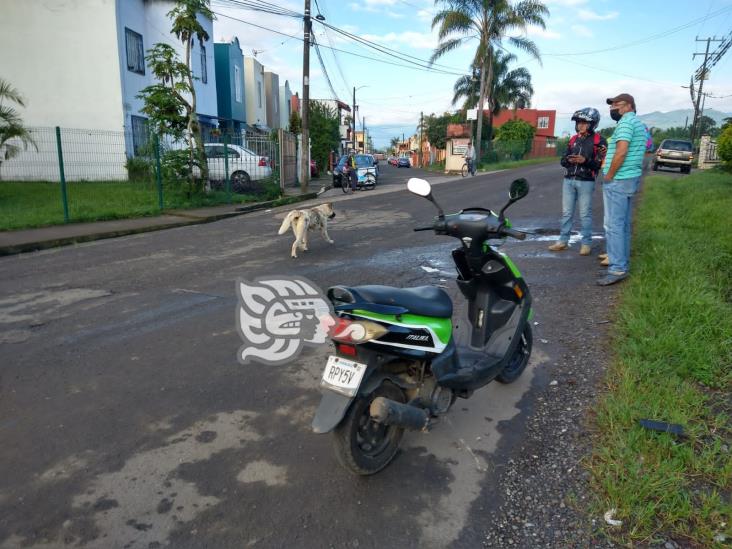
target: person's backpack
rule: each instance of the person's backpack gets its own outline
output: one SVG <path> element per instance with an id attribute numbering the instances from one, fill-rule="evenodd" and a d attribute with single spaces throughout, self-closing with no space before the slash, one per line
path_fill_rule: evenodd
<path id="1" fill-rule="evenodd" d="M 601 136 L 598 132 L 593 132 L 593 158 L 597 158 L 598 154 Z M 570 139 L 568 146 L 568 150 L 572 148 L 577 139 L 578 134 L 574 134 Z M 597 175 L 593 169 L 592 174 Z"/>

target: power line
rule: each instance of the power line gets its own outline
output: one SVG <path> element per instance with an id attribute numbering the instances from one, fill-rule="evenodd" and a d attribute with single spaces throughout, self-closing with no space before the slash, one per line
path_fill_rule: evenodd
<path id="1" fill-rule="evenodd" d="M 223 7 L 237 7 L 249 10 L 296 18 L 300 18 L 304 17 L 304 14 L 267 2 L 264 0 L 213 0 L 214 4 Z"/>
<path id="2" fill-rule="evenodd" d="M 407 54 L 361 37 L 327 23 L 320 21 L 321 24 L 348 38 L 380 53 L 394 57 L 403 61 L 412 63 L 418 66 L 437 72 L 459 76 L 464 76 L 464 72 L 457 68 L 439 64 L 432 63 L 428 60 Z"/>
<path id="3" fill-rule="evenodd" d="M 314 48 L 316 52 L 322 70 L 327 83 L 332 94 L 332 99 L 339 100 L 338 95 L 335 90 L 333 86 L 324 63 L 320 50 L 319 45 L 315 38 L 314 33 L 311 37 L 311 41 Z"/>
<path id="4" fill-rule="evenodd" d="M 585 55 L 591 55 L 608 52 L 635 46 L 659 39 L 681 31 L 695 25 L 700 22 L 719 16 L 732 10 L 732 6 L 727 6 L 704 16 L 687 22 L 687 23 L 647 37 L 643 39 L 638 40 L 605 48 L 594 50 L 581 52 L 555 53 L 542 53 L 543 56 L 550 57 L 559 57 Z"/>
<path id="5" fill-rule="evenodd" d="M 324 48 L 342 53 L 371 61 L 400 67 L 423 72 L 443 74 L 450 74 L 460 76 L 464 75 L 461 73 L 454 73 L 429 69 L 421 68 L 414 64 L 411 65 L 389 61 L 385 59 L 370 57 L 350 51 L 322 45 L 320 46 Z M 296 39 L 302 42 L 302 38 L 282 32 L 235 17 L 224 13 L 214 12 L 216 15 L 224 17 L 276 34 L 290 38 Z"/>

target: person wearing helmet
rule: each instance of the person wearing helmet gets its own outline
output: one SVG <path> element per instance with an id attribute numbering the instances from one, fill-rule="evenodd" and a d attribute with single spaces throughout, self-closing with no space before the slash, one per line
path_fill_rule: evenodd
<path id="1" fill-rule="evenodd" d="M 566 169 L 563 183 L 562 198 L 562 213 L 559 239 L 548 248 L 552 251 L 560 251 L 568 249 L 575 208 L 578 203 L 581 223 L 581 240 L 580 255 L 590 255 L 592 240 L 592 202 L 596 178 L 601 167 L 607 147 L 607 140 L 595 131 L 600 120 L 600 114 L 596 109 L 587 107 L 576 111 L 570 119 L 575 122 L 576 135 L 571 137 L 566 150 L 559 163 Z"/>

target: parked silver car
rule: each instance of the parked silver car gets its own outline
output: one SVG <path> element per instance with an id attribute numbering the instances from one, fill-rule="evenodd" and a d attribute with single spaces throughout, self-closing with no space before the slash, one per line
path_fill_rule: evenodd
<path id="1" fill-rule="evenodd" d="M 232 191 L 237 192 L 246 192 L 251 189 L 251 182 L 269 178 L 272 174 L 272 163 L 268 157 L 259 155 L 240 145 L 231 144 L 227 146 L 228 158 L 228 168 Z M 226 180 L 225 145 L 220 143 L 205 143 L 204 146 L 207 159 L 210 180 L 219 182 Z"/>

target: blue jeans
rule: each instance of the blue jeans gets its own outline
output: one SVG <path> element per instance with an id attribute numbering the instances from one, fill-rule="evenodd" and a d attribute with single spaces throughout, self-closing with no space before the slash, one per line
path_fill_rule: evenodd
<path id="1" fill-rule="evenodd" d="M 559 241 L 568 243 L 570 239 L 570 235 L 573 223 L 573 216 L 576 204 L 579 203 L 579 215 L 581 222 L 581 244 L 590 246 L 592 242 L 592 201 L 595 185 L 595 181 L 584 181 L 565 178 L 563 182 L 562 203 L 562 215 Z"/>
<path id="2" fill-rule="evenodd" d="M 630 263 L 632 206 L 633 198 L 639 188 L 640 177 L 627 179 L 606 181 L 603 185 L 604 209 L 605 214 L 604 223 L 606 238 L 606 244 L 609 263 L 608 271 L 619 273 L 628 272 Z"/>

